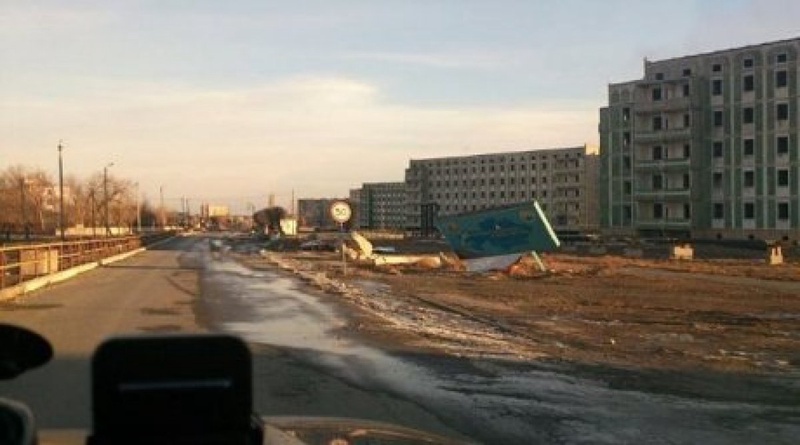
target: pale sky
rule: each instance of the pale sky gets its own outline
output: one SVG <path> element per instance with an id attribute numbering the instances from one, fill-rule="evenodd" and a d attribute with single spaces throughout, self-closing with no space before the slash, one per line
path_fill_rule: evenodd
<path id="1" fill-rule="evenodd" d="M 607 84 L 641 78 L 643 58 L 655 60 L 799 36 L 800 1 L 794 0 L 676 0 L 661 2 L 628 0 L 506 1 L 495 0 L 231 1 L 74 1 L 0 0 L 0 169 L 16 164 L 45 169 L 57 177 L 57 143 L 64 140 L 65 171 L 84 178 L 114 161 L 111 174 L 139 182 L 145 194 L 154 201 L 162 185 L 168 203 L 177 208 L 185 195 L 195 207 L 201 202 L 230 205 L 235 210 L 265 205 L 271 192 L 287 207 L 293 189 L 298 197 L 341 197 L 364 182 L 402 181 L 409 159 L 597 144 L 598 109 L 606 103 Z"/>

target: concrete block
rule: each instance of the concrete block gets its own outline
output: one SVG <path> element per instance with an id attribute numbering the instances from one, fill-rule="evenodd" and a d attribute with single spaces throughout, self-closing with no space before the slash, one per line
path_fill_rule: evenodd
<path id="1" fill-rule="evenodd" d="M 784 263 L 784 258 L 782 252 L 782 246 L 778 245 L 768 247 L 767 258 L 767 265 L 779 265 Z"/>
<path id="2" fill-rule="evenodd" d="M 692 260 L 693 258 L 694 250 L 692 245 L 687 243 L 673 246 L 672 249 L 670 258 L 676 260 Z"/>

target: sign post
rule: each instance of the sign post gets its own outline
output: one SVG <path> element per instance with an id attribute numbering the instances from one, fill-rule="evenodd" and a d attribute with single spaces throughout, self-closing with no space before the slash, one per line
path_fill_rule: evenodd
<path id="1" fill-rule="evenodd" d="M 333 220 L 339 224 L 340 228 L 341 243 L 340 246 L 342 254 L 342 265 L 343 275 L 347 275 L 345 244 L 344 240 L 345 236 L 345 224 L 352 218 L 352 209 L 349 203 L 345 201 L 339 200 L 332 203 L 329 210 Z"/>

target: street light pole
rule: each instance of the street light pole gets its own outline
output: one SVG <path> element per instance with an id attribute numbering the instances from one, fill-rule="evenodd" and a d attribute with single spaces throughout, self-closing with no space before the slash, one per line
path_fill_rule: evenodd
<path id="1" fill-rule="evenodd" d="M 140 195 L 139 182 L 135 182 L 136 190 L 136 214 L 137 230 L 137 234 L 141 234 L 141 202 Z"/>
<path id="2" fill-rule="evenodd" d="M 166 228 L 166 221 L 164 203 L 163 185 L 161 185 L 159 189 L 160 197 L 160 216 L 162 228 L 162 231 L 167 229 Z"/>
<path id="3" fill-rule="evenodd" d="M 108 168 L 112 167 L 115 163 L 111 162 L 104 166 L 103 170 L 104 174 L 103 179 L 104 201 L 104 219 L 106 232 L 106 236 L 110 236 L 111 232 L 109 224 L 109 202 L 108 198 L 107 175 Z"/>
<path id="4" fill-rule="evenodd" d="M 19 181 L 20 193 L 20 197 L 22 220 L 22 226 L 25 236 L 26 241 L 31 237 L 28 229 L 28 225 L 25 195 L 25 186 L 26 180 L 24 177 L 20 177 Z"/>
<path id="5" fill-rule="evenodd" d="M 62 144 L 60 140 L 58 145 L 59 175 L 59 197 L 60 201 L 59 208 L 59 225 L 60 229 L 61 241 L 64 242 L 65 240 L 65 221 L 64 198 L 63 175 Z"/>

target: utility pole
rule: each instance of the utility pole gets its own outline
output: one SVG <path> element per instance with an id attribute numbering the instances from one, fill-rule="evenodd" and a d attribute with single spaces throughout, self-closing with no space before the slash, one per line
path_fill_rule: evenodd
<path id="1" fill-rule="evenodd" d="M 106 232 L 106 236 L 111 235 L 111 232 L 109 222 L 109 209 L 108 188 L 107 184 L 108 180 L 108 173 L 107 175 L 108 168 L 112 167 L 115 163 L 111 162 L 104 166 L 103 173 L 104 173 L 103 180 L 104 202 L 104 220 Z"/>
<path id="2" fill-rule="evenodd" d="M 162 228 L 162 230 L 166 230 L 166 224 L 165 213 L 164 202 L 163 185 L 159 187 L 160 197 L 160 216 Z"/>
<path id="3" fill-rule="evenodd" d="M 27 215 L 25 195 L 25 177 L 21 176 L 19 180 L 20 194 L 21 211 L 22 219 L 22 226 L 25 236 L 26 240 L 30 238 L 28 227 Z"/>
<path id="4" fill-rule="evenodd" d="M 140 193 L 139 182 L 135 182 L 136 194 L 136 214 L 137 230 L 137 234 L 141 234 L 141 197 Z"/>
<path id="5" fill-rule="evenodd" d="M 59 177 L 59 224 L 61 239 L 63 243 L 65 240 L 65 218 L 64 197 L 63 174 L 62 144 L 60 140 L 58 145 Z"/>
<path id="6" fill-rule="evenodd" d="M 92 228 L 92 232 L 93 238 L 96 237 L 96 227 L 95 208 L 96 204 L 95 203 L 95 191 L 93 188 L 90 193 L 91 203 L 91 214 Z"/>

